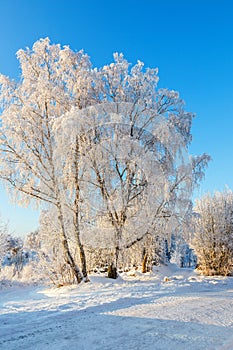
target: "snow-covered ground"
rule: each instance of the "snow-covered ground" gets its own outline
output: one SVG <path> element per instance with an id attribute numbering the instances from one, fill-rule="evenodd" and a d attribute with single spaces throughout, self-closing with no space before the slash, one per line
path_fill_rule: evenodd
<path id="1" fill-rule="evenodd" d="M 133 277 L 125 273 L 116 281 L 110 280 L 104 277 L 91 276 L 91 283 L 59 288 L 53 288 L 21 285 L 19 284 L 12 287 L 0 287 L 0 350 L 38 349 L 95 350 L 99 349 L 104 350 L 140 349 L 151 350 L 177 350 L 181 349 L 190 350 L 211 350 L 215 349 L 228 350 L 233 350 L 233 278 L 215 277 L 201 277 L 191 270 L 187 269 L 179 269 L 173 266 L 157 268 L 153 274 L 143 275 L 136 271 Z"/>

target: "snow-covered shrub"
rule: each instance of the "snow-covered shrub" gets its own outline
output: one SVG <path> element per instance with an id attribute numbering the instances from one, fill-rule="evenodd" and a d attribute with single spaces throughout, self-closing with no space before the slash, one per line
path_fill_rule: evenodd
<path id="1" fill-rule="evenodd" d="M 198 259 L 198 268 L 204 275 L 231 275 L 233 272 L 233 191 L 226 191 L 224 192 L 215 192 L 213 196 L 209 195 L 204 196 L 202 199 L 197 201 L 195 211 L 196 215 L 194 217 L 194 237 L 192 244 Z"/>
<path id="2" fill-rule="evenodd" d="M 55 208 L 50 209 L 52 210 L 45 210 L 41 212 L 40 219 L 40 223 L 39 230 L 32 235 L 26 240 L 34 247 L 36 247 L 38 256 L 37 263 L 34 268 L 37 274 L 43 279 L 48 279 L 55 285 L 62 285 L 75 283 L 75 277 L 70 266 L 67 261 L 64 252 L 60 236 L 60 232 L 59 223 L 57 219 Z M 75 258 L 75 248 L 68 236 L 69 248 L 72 253 Z"/>
<path id="3" fill-rule="evenodd" d="M 1 270 L 2 262 L 8 252 L 11 248 L 11 241 L 12 237 L 9 235 L 7 225 L 0 221 L 0 272 Z"/>
<path id="4" fill-rule="evenodd" d="M 20 238 L 16 238 L 7 233 L 0 233 L 0 243 L 1 247 L 0 258 L 0 267 L 4 268 L 6 266 L 11 266 L 12 268 L 12 278 L 15 274 L 19 275 L 25 263 L 27 258 L 27 254 L 23 250 L 23 243 L 21 239 Z"/>
<path id="5" fill-rule="evenodd" d="M 17 238 L 7 233 L 7 229 L 5 226 L 0 235 L 0 284 L 4 283 L 11 284 L 12 281 L 17 281 L 21 283 L 23 281 L 29 283 L 33 282 L 38 279 L 38 275 L 34 272 L 34 266 L 37 258 L 37 254 L 36 250 L 32 250 L 23 246 L 22 238 Z"/>
<path id="6" fill-rule="evenodd" d="M 154 236 L 148 234 L 140 241 L 132 245 L 132 246 L 121 251 L 119 255 L 118 268 L 119 272 L 129 271 L 131 269 L 142 269 L 143 272 L 148 272 L 152 270 L 153 265 L 157 265 L 162 262 L 161 247 L 161 242 L 159 239 L 155 239 Z M 114 248 L 102 248 L 86 246 L 85 248 L 89 272 L 107 272 L 110 265 L 114 256 Z"/>

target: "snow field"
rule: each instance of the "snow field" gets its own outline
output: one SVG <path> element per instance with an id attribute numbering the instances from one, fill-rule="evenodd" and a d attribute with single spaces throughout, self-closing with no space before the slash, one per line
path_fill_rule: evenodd
<path id="1" fill-rule="evenodd" d="M 145 349 L 154 350 L 200 350 L 233 350 L 233 278 L 215 277 L 203 277 L 188 269 L 179 269 L 172 266 L 155 269 L 153 274 L 143 275 L 136 271 L 132 276 L 125 273 L 116 281 L 100 276 L 91 276 L 91 283 L 83 284 L 79 286 L 68 286 L 60 288 L 49 288 L 42 286 L 30 286 L 24 285 L 8 288 L 1 288 L 0 293 L 0 350 L 40 349 L 99 350 Z"/>

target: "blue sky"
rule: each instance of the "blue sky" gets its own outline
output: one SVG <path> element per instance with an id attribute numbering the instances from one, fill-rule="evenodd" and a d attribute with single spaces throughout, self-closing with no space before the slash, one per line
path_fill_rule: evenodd
<path id="1" fill-rule="evenodd" d="M 15 54 L 18 49 L 32 46 L 35 41 L 48 36 L 53 43 L 67 44 L 74 50 L 84 49 L 90 57 L 94 66 L 101 66 L 112 61 L 112 52 L 123 52 L 126 58 L 134 64 L 139 59 L 143 61 L 146 67 L 158 67 L 160 79 L 159 86 L 177 90 L 186 103 L 187 109 L 196 113 L 192 131 L 193 141 L 190 150 L 191 154 L 209 153 L 213 159 L 206 173 L 206 177 L 197 193 L 197 197 L 208 191 L 223 190 L 226 185 L 233 190 L 233 40 L 233 2 L 229 0 L 131 0 L 105 1 L 75 0 L 12 0 L 8 1 L 0 0 L 0 72 L 15 79 L 19 77 L 18 63 Z M 37 227 L 38 212 L 10 205 L 3 189 L 1 187 L 0 204 L 0 212 L 3 220 L 9 220 L 10 229 L 17 234 L 23 234 Z"/>

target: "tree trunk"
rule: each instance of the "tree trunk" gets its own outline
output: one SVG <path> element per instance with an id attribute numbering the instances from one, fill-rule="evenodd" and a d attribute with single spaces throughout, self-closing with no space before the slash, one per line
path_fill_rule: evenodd
<path id="1" fill-rule="evenodd" d="M 79 174 L 79 161 L 80 155 L 79 146 L 79 140 L 77 136 L 76 139 L 75 158 L 74 162 L 75 168 L 75 187 L 74 214 L 73 221 L 75 229 L 78 247 L 79 247 L 79 251 L 82 268 L 82 272 L 85 283 L 90 281 L 88 277 L 86 259 L 84 247 L 81 241 L 80 232 L 79 219 L 79 215 L 80 207 L 79 209 L 80 199 L 80 195 Z"/>
<path id="2" fill-rule="evenodd" d="M 142 273 L 146 273 L 148 271 L 147 266 L 148 257 L 145 251 L 143 258 L 142 265 Z"/>
<path id="3" fill-rule="evenodd" d="M 82 281 L 83 277 L 81 272 L 79 268 L 75 262 L 73 257 L 70 251 L 67 239 L 66 237 L 64 223 L 62 211 L 60 205 L 57 206 L 59 215 L 58 214 L 58 219 L 60 223 L 61 227 L 61 229 L 62 243 L 66 260 L 66 261 L 70 266 L 73 273 L 77 281 L 77 283 L 80 283 Z"/>
<path id="4" fill-rule="evenodd" d="M 80 258 L 82 267 L 82 273 L 84 280 L 84 282 L 88 282 L 90 281 L 88 277 L 87 270 L 86 257 L 84 248 L 82 242 L 81 244 L 80 233 L 79 226 L 77 220 L 78 220 L 77 217 L 78 213 L 77 212 L 74 219 L 74 223 L 76 234 L 77 242 L 79 249 Z"/>
<path id="5" fill-rule="evenodd" d="M 115 262 L 110 265 L 109 264 L 108 271 L 108 278 L 117 279 L 118 275 L 117 271 L 118 267 L 118 263 L 119 255 L 120 250 L 119 247 L 116 247 L 115 252 Z"/>
<path id="6" fill-rule="evenodd" d="M 118 275 L 117 272 L 117 268 L 113 265 L 115 264 L 111 264 L 110 266 L 109 264 L 108 271 L 108 278 L 115 279 L 117 279 Z"/>

